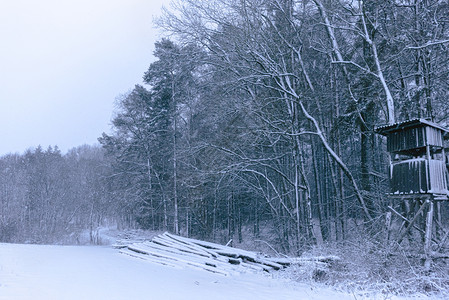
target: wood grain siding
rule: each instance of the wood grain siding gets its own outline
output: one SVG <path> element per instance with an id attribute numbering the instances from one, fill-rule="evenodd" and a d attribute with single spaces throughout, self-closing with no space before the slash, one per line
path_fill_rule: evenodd
<path id="1" fill-rule="evenodd" d="M 420 148 L 426 146 L 426 128 L 422 127 L 416 128 L 409 128 L 394 132 L 391 133 L 388 137 L 387 150 L 392 153 L 399 152 L 406 150 Z"/>
<path id="2" fill-rule="evenodd" d="M 442 131 L 436 128 L 430 127 L 426 127 L 427 143 L 428 145 L 433 146 L 439 147 L 443 147 L 443 141 L 442 137 L 443 137 Z"/>
<path id="3" fill-rule="evenodd" d="M 418 159 L 414 159 L 398 162 L 391 165 L 390 179 L 391 193 L 399 195 L 404 194 L 421 194 L 430 193 L 445 194 L 448 192 L 447 187 L 447 176 L 444 162 L 439 160 L 431 160 L 429 161 L 423 158 Z"/>
<path id="4" fill-rule="evenodd" d="M 396 153 L 407 150 L 421 148 L 427 146 L 427 145 L 439 147 L 443 147 L 443 142 L 442 137 L 441 130 L 431 127 L 417 127 L 413 128 L 408 128 L 398 131 L 390 133 L 388 137 L 387 148 L 388 152 Z"/>
<path id="5" fill-rule="evenodd" d="M 424 159 L 413 159 L 392 164 L 391 167 L 390 179 L 391 191 L 394 194 L 410 194 L 425 193 L 429 190 L 429 186 L 427 178 L 427 161 Z"/>
<path id="6" fill-rule="evenodd" d="M 429 167 L 430 185 L 431 190 L 429 191 L 430 193 L 445 194 L 448 192 L 446 166 L 444 161 L 436 160 L 430 160 L 429 163 L 430 163 Z"/>

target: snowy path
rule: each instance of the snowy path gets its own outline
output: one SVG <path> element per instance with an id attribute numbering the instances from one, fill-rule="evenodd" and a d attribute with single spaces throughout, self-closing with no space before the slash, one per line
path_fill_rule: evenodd
<path id="1" fill-rule="evenodd" d="M 199 270 L 166 267 L 150 263 L 121 254 L 115 249 L 105 247 L 21 245 L 11 244 L 0 244 L 0 299 L 108 299 L 232 299 L 353 299 L 353 297 L 325 289 L 316 290 L 306 286 L 254 274 L 245 274 L 234 276 L 223 276 Z"/>

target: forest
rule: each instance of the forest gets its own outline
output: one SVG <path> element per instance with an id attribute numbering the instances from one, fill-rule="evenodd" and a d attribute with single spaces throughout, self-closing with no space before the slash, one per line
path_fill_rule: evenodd
<path id="1" fill-rule="evenodd" d="M 413 119 L 427 119 L 444 126 L 449 126 L 449 3 L 439 0 L 388 0 L 384 1 L 314 0 L 179 0 L 156 23 L 167 35 L 155 44 L 154 60 L 143 75 L 143 84 L 138 84 L 126 94 L 117 98 L 117 109 L 112 119 L 113 131 L 99 137 L 100 146 L 80 146 L 63 155 L 56 147 L 31 149 L 22 154 L 6 155 L 0 159 L 0 241 L 29 242 L 54 242 L 65 238 L 74 241 L 82 230 L 88 229 L 93 240 L 98 226 L 116 225 L 120 228 L 139 228 L 173 233 L 223 243 L 230 241 L 263 240 L 281 253 L 296 255 L 317 245 L 363 240 L 378 246 L 384 238 L 389 186 L 388 174 L 389 158 L 384 137 L 376 134 L 375 127 Z M 413 241 L 408 242 L 406 251 L 413 251 Z"/>

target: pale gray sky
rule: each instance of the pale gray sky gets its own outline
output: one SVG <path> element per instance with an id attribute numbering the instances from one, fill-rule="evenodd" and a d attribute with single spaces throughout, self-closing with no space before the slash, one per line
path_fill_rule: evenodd
<path id="1" fill-rule="evenodd" d="M 168 6 L 170 0 L 0 0 L 0 156 L 12 152 L 23 152 L 30 147 L 56 145 L 64 152 L 71 148 L 79 145 L 96 143 L 102 132 L 110 130 L 110 124 L 115 98 L 133 88 L 134 84 L 141 84 L 143 74 L 153 60 L 154 42 L 161 38 L 152 23 L 154 16 L 160 15 L 160 9 L 162 5 Z"/>

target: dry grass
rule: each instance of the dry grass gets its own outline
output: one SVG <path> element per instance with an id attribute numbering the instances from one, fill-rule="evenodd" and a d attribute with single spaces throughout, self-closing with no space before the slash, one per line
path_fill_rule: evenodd
<path id="1" fill-rule="evenodd" d="M 449 260 L 440 260 L 434 261 L 431 271 L 426 271 L 423 266 L 423 262 L 413 254 L 412 250 L 407 251 L 403 250 L 398 252 L 393 255 L 389 255 L 387 249 L 376 243 L 369 240 L 357 239 L 343 243 L 325 244 L 313 248 L 303 255 L 311 256 L 338 255 L 341 260 L 325 270 L 317 271 L 316 266 L 296 266 L 286 270 L 286 276 L 301 282 L 318 283 L 333 286 L 341 290 L 354 293 L 373 293 L 382 295 L 387 298 L 393 295 L 411 297 L 430 297 L 445 299 L 449 299 Z"/>

